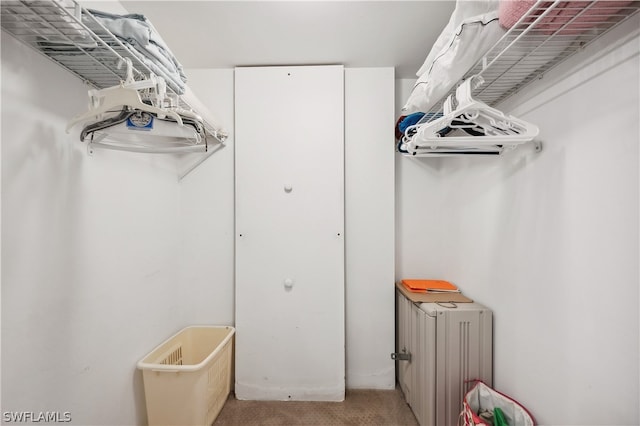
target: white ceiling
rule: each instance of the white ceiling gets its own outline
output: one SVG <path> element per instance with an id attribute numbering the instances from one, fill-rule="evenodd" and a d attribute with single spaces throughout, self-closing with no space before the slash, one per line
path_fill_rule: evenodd
<path id="1" fill-rule="evenodd" d="M 231 68 L 237 66 L 278 65 L 342 64 L 348 67 L 368 67 L 395 66 L 397 78 L 414 78 L 434 42 L 448 21 L 455 6 L 454 0 L 432 1 L 228 1 L 189 1 L 121 0 L 120 4 L 130 13 L 141 13 L 149 19 L 185 68 Z M 100 2 L 87 1 L 86 7 L 99 8 Z"/>

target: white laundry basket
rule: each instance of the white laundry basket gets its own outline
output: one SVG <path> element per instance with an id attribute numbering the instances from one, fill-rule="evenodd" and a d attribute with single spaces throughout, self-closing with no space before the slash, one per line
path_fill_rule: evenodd
<path id="1" fill-rule="evenodd" d="M 149 425 L 211 425 L 221 410 L 229 394 L 231 385 L 232 343 L 235 328 L 226 326 L 191 326 L 185 328 L 161 344 L 137 364 L 143 375 L 148 421 Z"/>

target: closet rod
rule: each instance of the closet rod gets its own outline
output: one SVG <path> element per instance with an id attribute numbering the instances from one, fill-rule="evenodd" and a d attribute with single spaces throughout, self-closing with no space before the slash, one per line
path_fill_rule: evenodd
<path id="1" fill-rule="evenodd" d="M 149 147 L 129 145 L 122 145 L 116 146 L 99 142 L 90 142 L 87 149 L 97 148 L 111 150 L 124 151 L 142 153 L 160 154 L 169 153 L 203 153 L 207 152 L 207 146 L 205 145 L 184 146 L 170 147 Z"/>

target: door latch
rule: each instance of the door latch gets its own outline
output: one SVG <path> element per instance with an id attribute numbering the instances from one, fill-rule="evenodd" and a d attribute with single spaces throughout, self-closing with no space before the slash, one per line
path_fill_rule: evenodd
<path id="1" fill-rule="evenodd" d="M 392 359 L 396 361 L 407 361 L 411 362 L 411 354 L 406 352 L 406 348 L 403 348 L 401 353 L 391 353 L 391 359 Z"/>

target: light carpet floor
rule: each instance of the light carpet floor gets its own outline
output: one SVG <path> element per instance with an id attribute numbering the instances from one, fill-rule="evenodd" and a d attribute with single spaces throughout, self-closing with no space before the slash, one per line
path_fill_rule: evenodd
<path id="1" fill-rule="evenodd" d="M 386 391 L 382 390 L 347 390 L 344 402 L 255 401 L 239 401 L 231 394 L 213 425 L 240 425 L 244 426 L 259 425 L 316 425 L 320 426 L 347 425 L 414 426 L 418 424 L 410 408 L 406 403 L 400 389 Z"/>

